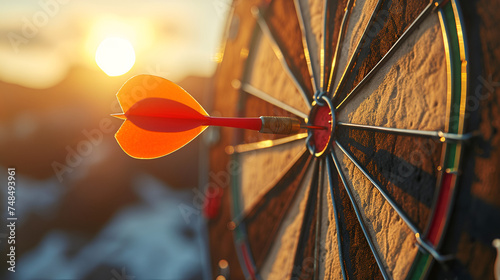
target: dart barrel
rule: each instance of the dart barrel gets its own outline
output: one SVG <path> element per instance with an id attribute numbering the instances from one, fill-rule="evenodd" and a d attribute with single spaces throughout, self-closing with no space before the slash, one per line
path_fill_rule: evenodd
<path id="1" fill-rule="evenodd" d="M 261 116 L 260 118 L 262 122 L 261 130 L 259 132 L 263 133 L 278 134 L 290 134 L 297 133 L 301 129 L 300 125 L 300 121 L 297 119 L 286 117 L 265 116 Z"/>

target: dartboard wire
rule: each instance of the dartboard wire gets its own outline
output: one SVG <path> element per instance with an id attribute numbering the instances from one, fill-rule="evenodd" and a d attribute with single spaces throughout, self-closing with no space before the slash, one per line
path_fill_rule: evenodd
<path id="1" fill-rule="evenodd" d="M 236 79 L 231 82 L 233 88 L 240 90 L 240 92 L 252 95 L 262 100 L 275 106 L 291 113 L 303 119 L 307 118 L 308 116 L 306 113 L 276 98 L 269 93 L 257 88 L 249 83 L 249 76 L 251 72 L 250 68 L 251 63 L 247 63 L 244 67 L 243 74 L 241 80 Z M 258 34 L 258 28 L 256 28 L 253 33 L 252 46 L 257 41 L 256 38 Z M 251 49 L 255 49 L 254 45 Z M 249 56 L 253 56 L 252 52 Z"/>
<path id="2" fill-rule="evenodd" d="M 242 225 L 238 227 L 231 227 L 234 229 L 233 233 L 234 241 L 235 239 L 236 252 L 246 279 L 260 279 L 259 275 L 255 275 L 256 267 L 255 263 L 253 259 L 249 253 L 249 246 L 246 231 L 245 225 Z M 230 172 L 231 180 L 231 190 L 230 194 L 232 197 L 231 202 L 232 200 L 231 208 L 230 206 L 232 217 L 236 213 L 240 213 L 242 206 L 242 197 L 240 193 L 240 189 L 237 183 L 240 177 L 240 172 Z M 231 160 L 236 160 L 240 155 L 233 155 Z M 232 223 L 228 223 L 229 226 Z"/>
<path id="3" fill-rule="evenodd" d="M 315 242 L 316 240 L 314 255 L 314 279 L 319 279 L 319 262 L 320 256 L 321 240 L 321 228 L 322 212 L 323 188 L 325 176 L 323 171 L 325 167 L 325 161 L 319 161 L 320 168 L 320 172 L 319 170 L 320 181 L 317 193 L 317 206 L 316 211 L 317 215 L 316 224 L 316 233 Z"/>
<path id="4" fill-rule="evenodd" d="M 348 22 L 350 15 L 352 11 L 352 7 L 354 2 L 353 0 L 348 0 L 345 11 L 340 28 L 339 35 L 337 39 L 337 42 L 333 59 L 332 60 L 329 77 L 328 79 L 328 83 L 325 91 L 330 94 L 331 88 L 331 84 L 334 77 L 336 73 L 338 61 L 337 59 L 340 51 L 341 51 L 341 44 L 344 39 L 345 34 L 347 30 Z M 327 69 L 323 69 L 324 71 Z"/>
<path id="5" fill-rule="evenodd" d="M 256 142 L 241 144 L 233 146 L 226 146 L 226 153 L 231 154 L 235 153 L 239 154 L 244 153 L 258 151 L 264 149 L 275 147 L 275 146 L 287 144 L 307 138 L 308 133 L 301 133 L 293 135 L 287 137 L 270 140 L 264 140 Z"/>
<path id="6" fill-rule="evenodd" d="M 425 19 L 427 15 L 431 14 L 431 10 L 438 10 L 434 8 L 436 7 L 432 0 L 417 17 L 408 27 L 403 33 L 396 41 L 386 53 L 368 73 L 362 79 L 346 96 L 342 101 L 340 101 L 336 107 L 337 111 L 341 109 L 346 104 L 348 100 L 358 92 L 362 87 L 365 84 L 372 78 L 385 63 L 389 60 L 399 47 L 401 45 L 408 39 L 409 35 L 413 33 L 413 31 L 417 29 L 421 22 Z M 337 93 L 340 88 L 340 81 L 336 91 Z M 352 59 L 356 53 L 353 53 Z M 364 39 L 362 38 L 360 42 Z M 341 78 L 344 79 L 344 76 Z"/>
<path id="7" fill-rule="evenodd" d="M 243 211 L 242 202 L 238 202 L 242 198 L 236 178 L 233 178 L 233 198 L 236 202 L 233 206 L 233 218 L 239 210 L 240 223 L 236 224 L 233 221 L 228 223 L 234 231 L 237 245 L 240 250 L 242 251 L 238 253 L 241 265 L 247 268 L 243 269 L 249 274 L 246 274 L 247 279 L 261 279 L 259 271 L 260 266 L 251 252 L 247 229 L 247 225 L 244 221 L 243 216 Z M 299 180 L 297 183 L 299 189 L 305 187 L 304 183 L 307 176 L 312 162 L 312 158 L 305 148 L 298 156 L 300 157 L 294 162 L 291 168 L 285 168 L 285 169 L 281 176 L 278 176 L 279 179 L 275 181 L 273 188 L 281 182 L 284 176 L 295 168 L 299 168 L 303 171 L 301 176 L 299 172 L 294 176 L 299 176 L 301 177 L 294 177 Z M 269 240 L 273 241 L 276 236 L 277 230 L 279 230 L 283 217 L 278 219 L 279 223 L 278 227 L 270 233 Z M 288 209 L 296 198 L 296 191 L 288 208 L 284 211 L 285 215 L 288 213 Z M 264 255 L 267 255 L 271 246 L 267 245 L 264 249 Z M 260 201 L 266 195 L 264 194 L 256 202 Z M 246 215 L 252 211 L 245 211 Z M 253 208 L 259 203 L 254 203 Z"/>
<path id="8" fill-rule="evenodd" d="M 387 127 L 369 125 L 357 124 L 341 122 L 337 122 L 337 125 L 349 128 L 363 130 L 379 132 L 392 134 L 396 135 L 400 135 L 420 137 L 426 137 L 435 138 L 442 142 L 459 142 L 468 140 L 475 135 L 472 133 L 462 134 L 446 133 L 442 131 L 430 131 L 410 129 L 406 129 Z"/>
<path id="9" fill-rule="evenodd" d="M 286 175 L 297 167 L 303 164 L 303 168 L 309 169 L 311 165 L 311 158 L 310 154 L 305 147 L 291 160 L 291 161 L 277 177 L 277 178 L 266 187 L 267 190 L 257 198 L 256 198 L 250 206 L 245 208 L 250 209 L 246 211 L 242 208 L 240 213 L 234 213 L 234 217 L 231 222 L 237 228 L 248 216 L 254 208 L 256 208 L 260 201 L 281 182 Z M 307 170 L 306 171 L 301 178 L 301 182 L 306 176 Z"/>
<path id="10" fill-rule="evenodd" d="M 364 175 L 375 187 L 382 195 L 384 198 L 391 206 L 414 234 L 420 233 L 417 227 L 413 223 L 410 219 L 405 213 L 395 202 L 370 175 L 361 164 L 357 162 L 351 154 L 337 141 L 334 142 L 339 148 L 350 160 Z"/>
<path id="11" fill-rule="evenodd" d="M 287 104 L 277 99 L 268 93 L 265 92 L 253 86 L 247 82 L 244 82 L 241 87 L 242 91 L 243 91 L 256 97 L 273 105 L 291 113 L 305 120 L 308 116 L 307 114 L 299 110 L 294 107 Z"/>
<path id="12" fill-rule="evenodd" d="M 271 31 L 260 10 L 256 7 L 252 7 L 252 13 L 256 19 L 258 25 L 262 31 L 268 39 L 276 56 L 279 60 L 285 72 L 292 81 L 297 89 L 301 94 L 305 102 L 309 109 L 313 108 L 312 107 L 312 96 L 308 95 L 307 92 L 299 82 L 297 78 L 290 68 L 285 58 L 282 50 Z"/>
<path id="13" fill-rule="evenodd" d="M 324 82 L 325 70 L 324 72 L 325 66 L 325 59 L 326 61 L 325 54 L 326 38 L 327 22 L 328 4 L 331 0 L 325 0 L 324 8 L 323 25 L 323 38 L 320 53 L 320 80 L 319 89 L 322 93 L 324 91 L 324 87 L 323 86 Z"/>
<path id="14" fill-rule="evenodd" d="M 301 30 L 303 50 L 307 64 L 310 77 L 313 90 L 313 93 L 317 91 L 318 85 L 317 76 L 315 72 L 315 68 L 313 64 L 313 60 L 311 59 L 310 48 L 310 43 L 306 35 L 308 35 L 307 34 L 304 17 L 303 16 L 302 9 L 300 5 L 299 0 L 294 0 L 294 4 L 298 19 L 299 19 L 299 25 Z"/>
<path id="15" fill-rule="evenodd" d="M 445 127 L 445 131 L 460 134 L 464 132 L 463 127 L 467 96 L 468 65 L 467 44 L 466 35 L 462 28 L 463 18 L 461 15 L 461 10 L 457 1 L 453 0 L 451 1 L 442 1 L 438 11 L 446 56 L 448 78 L 447 85 L 447 106 Z M 444 143 L 442 150 L 442 169 L 440 176 L 437 193 L 433 206 L 431 217 L 423 237 L 428 241 L 432 248 L 440 248 L 445 238 L 443 238 L 449 222 L 457 190 L 456 184 L 458 179 L 458 172 L 460 167 L 462 143 Z M 415 276 L 420 274 L 424 277 L 427 277 L 434 260 L 425 254 L 419 254 L 411 273 Z M 453 13 L 453 17 L 445 16 L 451 12 Z M 444 217 L 439 218 L 439 211 Z M 427 270 L 426 274 L 419 273 Z M 457 85 L 456 81 L 461 81 Z"/>
<path id="16" fill-rule="evenodd" d="M 329 21 L 329 12 L 332 6 L 332 0 L 325 0 L 324 3 L 323 26 L 323 35 L 320 53 L 320 82 L 319 93 L 325 92 L 325 85 L 327 64 L 326 61 L 326 52 L 330 47 L 327 42 L 327 30 L 330 30 Z M 342 7 L 336 2 L 334 4 L 336 9 L 340 8 Z M 340 29 L 339 34 L 339 38 L 342 34 Z M 347 3 L 346 8 L 347 10 L 348 5 Z M 353 1 L 349 0 L 347 1 Z M 344 16 L 345 18 L 345 13 Z"/>
<path id="17" fill-rule="evenodd" d="M 374 243 L 367 229 L 363 219 L 359 208 L 349 187 L 343 171 L 341 166 L 335 154 L 332 150 L 328 158 L 327 163 L 332 164 L 329 162 L 333 161 L 336 169 L 340 177 L 354 210 L 358 221 L 360 225 L 366 240 L 369 246 L 376 261 L 380 271 L 385 279 L 390 279 L 390 278 L 382 260 L 379 255 Z M 331 171 L 330 170 L 329 175 L 330 176 Z M 332 198 L 333 201 L 333 195 Z"/>
<path id="18" fill-rule="evenodd" d="M 295 251 L 294 261 L 291 273 L 293 279 L 297 274 L 302 274 L 305 259 L 304 258 L 303 249 L 306 247 L 309 236 L 310 225 L 315 221 L 308 220 L 314 217 L 314 211 L 316 211 L 316 221 L 317 221 L 319 212 L 317 212 L 318 198 L 318 189 L 320 184 L 321 162 L 315 158 L 313 165 L 313 172 L 311 182 L 309 187 L 306 205 L 303 216 L 297 245 Z M 314 271 L 316 275 L 316 263 L 317 259 L 314 255 Z M 315 229 L 317 232 L 317 222 L 315 225 Z M 317 237 L 316 231 L 314 235 L 316 239 Z M 300 268 L 300 270 L 296 272 L 296 268 Z M 315 276 L 313 279 L 317 279 Z"/>
<path id="19" fill-rule="evenodd" d="M 418 229 L 411 221 L 404 212 L 376 182 L 360 164 L 348 153 L 340 143 L 336 141 L 335 143 L 339 148 L 355 165 L 364 175 L 377 189 L 381 193 L 384 198 L 391 206 L 414 234 L 416 240 L 419 246 L 427 252 L 431 254 L 433 257 L 439 261 L 448 261 L 453 257 L 442 255 L 436 250 L 433 245 L 426 240 L 421 238 L 421 234 Z"/>
<path id="20" fill-rule="evenodd" d="M 364 40 L 370 27 L 374 20 L 381 4 L 382 4 L 383 0 L 379 0 L 376 5 L 364 30 L 356 46 L 355 50 L 349 60 L 349 62 L 346 66 L 336 89 L 332 96 L 333 100 L 340 89 L 340 88 L 344 86 L 348 72 L 352 67 L 354 62 L 354 59 L 359 51 Z"/>
<path id="21" fill-rule="evenodd" d="M 329 159 L 326 160 L 328 178 L 329 184 L 332 203 L 332 206 L 334 214 L 335 223 L 337 239 L 338 251 L 339 259 L 342 275 L 344 280 L 347 280 L 347 275 L 345 269 L 343 254 L 340 227 L 338 211 L 337 209 L 336 202 L 334 195 L 334 190 L 336 187 L 334 184 L 332 171 L 333 169 L 331 165 L 331 163 Z"/>

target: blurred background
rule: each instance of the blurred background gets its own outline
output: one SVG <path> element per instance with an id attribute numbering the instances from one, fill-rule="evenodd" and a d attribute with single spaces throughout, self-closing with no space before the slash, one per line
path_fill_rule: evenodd
<path id="1" fill-rule="evenodd" d="M 16 169 L 16 273 L 9 272 L 6 261 L 1 262 L 0 279 L 208 279 L 210 275 L 206 230 L 198 188 L 206 182 L 207 167 L 205 149 L 207 138 L 202 136 L 171 156 L 153 160 L 138 160 L 128 157 L 115 142 L 114 134 L 122 122 L 108 115 L 122 111 L 114 97 L 121 85 L 132 76 L 143 73 L 157 75 L 178 83 L 189 92 L 210 112 L 211 78 L 217 66 L 225 21 L 230 8 L 230 0 L 170 0 L 122 1 L 106 0 L 32 0 L 18 1 L 0 0 L 0 191 L 3 220 L 7 225 L 7 168 L 12 167 Z M 9 229 L 2 225 L 0 232 L 2 259 L 6 260 Z"/>

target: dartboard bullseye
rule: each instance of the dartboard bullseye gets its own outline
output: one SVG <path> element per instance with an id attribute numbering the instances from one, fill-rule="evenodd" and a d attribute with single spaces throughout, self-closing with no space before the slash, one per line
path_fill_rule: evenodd
<path id="1" fill-rule="evenodd" d="M 325 97 L 318 98 L 313 104 L 314 105 L 309 116 L 309 121 L 312 125 L 328 128 L 323 130 L 311 130 L 306 141 L 307 142 L 307 146 L 310 152 L 317 157 L 319 157 L 328 152 L 334 138 L 335 126 L 336 126 L 335 119 L 335 113 L 333 107 L 330 100 L 325 95 L 321 95 Z"/>

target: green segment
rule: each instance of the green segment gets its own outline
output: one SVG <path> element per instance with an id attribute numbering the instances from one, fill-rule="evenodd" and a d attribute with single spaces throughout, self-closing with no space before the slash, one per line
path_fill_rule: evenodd
<path id="1" fill-rule="evenodd" d="M 444 164 L 445 166 L 443 167 L 453 169 L 455 166 L 456 147 L 456 144 L 452 143 L 449 143 L 446 148 L 446 153 L 445 157 L 446 159 Z"/>
<path id="2" fill-rule="evenodd" d="M 448 40 L 450 56 L 451 72 L 451 98 L 449 122 L 449 133 L 459 133 L 460 116 L 461 94 L 462 90 L 461 85 L 461 69 L 460 46 L 456 26 L 455 15 L 451 2 L 444 6 L 442 10 L 443 18 L 445 23 Z M 452 143 L 447 144 L 445 159 L 444 168 L 455 168 L 455 160 L 457 148 L 457 144 Z"/>
<path id="3" fill-rule="evenodd" d="M 410 280 L 418 280 L 422 278 L 425 275 L 426 267 L 430 259 L 430 255 L 429 254 L 425 254 L 419 251 L 418 250 L 415 260 L 414 264 L 410 273 L 409 272 L 410 277 L 407 278 Z"/>

